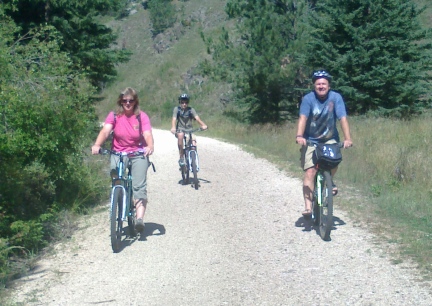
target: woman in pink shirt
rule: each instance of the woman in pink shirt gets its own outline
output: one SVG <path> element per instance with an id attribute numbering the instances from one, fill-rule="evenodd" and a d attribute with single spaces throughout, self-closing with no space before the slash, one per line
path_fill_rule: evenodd
<path id="1" fill-rule="evenodd" d="M 152 154 L 154 149 L 154 143 L 151 124 L 148 115 L 139 109 L 139 99 L 136 91 L 128 86 L 119 96 L 117 100 L 117 111 L 109 113 L 105 120 L 104 124 L 92 148 L 92 154 L 98 154 L 102 146 L 113 130 L 112 150 L 118 152 L 123 152 L 130 153 L 140 151 L 144 151 L 144 156 L 131 157 L 129 158 L 132 162 L 133 179 L 132 183 L 137 219 L 135 225 L 137 231 L 143 231 L 144 227 L 143 217 L 145 213 L 147 202 L 147 182 L 146 180 L 149 163 L 147 156 Z M 119 157 L 111 154 L 111 171 L 119 172 L 117 168 Z M 124 159 L 126 164 L 129 162 L 127 157 Z"/>

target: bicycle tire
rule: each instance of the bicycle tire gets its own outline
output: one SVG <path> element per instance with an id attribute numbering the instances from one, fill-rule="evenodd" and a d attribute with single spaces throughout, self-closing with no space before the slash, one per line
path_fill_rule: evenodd
<path id="1" fill-rule="evenodd" d="M 110 216 L 111 226 L 111 243 L 113 252 L 116 253 L 120 251 L 121 238 L 122 232 L 122 221 L 121 217 L 122 213 L 122 204 L 123 206 L 122 199 L 123 199 L 122 194 L 122 190 L 119 188 L 115 188 L 112 199 Z"/>
<path id="2" fill-rule="evenodd" d="M 313 223 L 316 227 L 317 226 L 319 225 L 320 215 L 320 209 L 318 204 L 317 203 L 317 199 L 315 194 L 313 201 L 312 202 L 313 222 Z M 315 183 L 315 189 L 313 190 L 316 190 L 316 185 Z"/>
<path id="3" fill-rule="evenodd" d="M 182 185 L 185 185 L 189 183 L 189 172 L 187 164 L 186 164 L 182 166 L 181 167 L 180 171 L 181 169 L 182 179 Z"/>
<path id="4" fill-rule="evenodd" d="M 194 186 L 193 186 L 197 191 L 199 187 L 199 183 L 197 173 L 197 155 L 195 151 L 191 151 L 190 154 L 191 165 L 193 176 L 193 182 Z"/>
<path id="5" fill-rule="evenodd" d="M 333 208 L 332 179 L 331 175 L 329 171 L 324 171 L 323 174 L 324 180 L 323 180 L 321 193 L 322 204 L 320 207 L 319 221 L 320 227 L 320 235 L 323 240 L 330 240 L 330 234 L 334 224 L 333 219 Z"/>

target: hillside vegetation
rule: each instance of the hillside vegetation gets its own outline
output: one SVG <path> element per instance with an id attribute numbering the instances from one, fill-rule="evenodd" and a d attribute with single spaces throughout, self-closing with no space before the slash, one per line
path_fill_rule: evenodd
<path id="1" fill-rule="evenodd" d="M 428 206 L 432 199 L 432 176 L 424 167 L 431 162 L 430 111 L 430 36 L 432 8 L 426 1 L 418 0 L 419 5 L 429 5 L 417 20 L 417 11 L 410 9 L 410 2 L 387 1 L 393 18 L 379 20 L 356 1 L 332 6 L 327 10 L 319 7 L 319 1 L 174 0 L 151 0 L 140 2 L 118 0 L 93 3 L 80 1 L 54 2 L 51 7 L 32 2 L 38 8 L 37 15 L 25 1 L 6 1 L 0 5 L 0 60 L 0 90 L 3 136 L 1 150 L 2 162 L 17 166 L 6 168 L 0 196 L 0 230 L 3 236 L 0 240 L 0 280 L 4 283 L 21 272 L 21 257 L 35 254 L 55 237 L 69 237 L 73 227 L 70 213 L 87 213 L 91 207 L 107 199 L 105 172 L 99 172 L 102 166 L 86 156 L 97 131 L 97 116 L 100 122 L 112 108 L 120 91 L 129 86 L 138 90 L 142 107 L 151 117 L 154 127 L 168 129 L 173 108 L 180 93 L 187 92 L 191 97 L 191 103 L 210 128 L 207 135 L 242 145 L 248 150 L 277 164 L 290 175 L 303 176 L 298 164 L 299 148 L 294 141 L 298 104 L 303 94 L 310 90 L 309 72 L 317 66 L 327 66 L 335 76 L 334 89 L 341 91 L 347 101 L 354 147 L 346 152 L 336 180 L 340 190 L 335 208 L 350 211 L 361 225 L 368 226 L 387 241 L 397 243 L 395 262 L 413 258 L 425 272 L 430 272 L 432 212 Z M 366 18 L 372 15 L 371 23 L 385 36 L 367 40 L 373 30 L 356 32 L 355 52 L 346 51 L 353 46 L 340 40 L 340 32 L 349 37 L 352 21 L 358 20 L 351 10 Z M 315 4 L 318 12 L 315 27 L 306 22 Z M 320 24 L 338 27 L 338 31 L 323 27 L 314 32 Z M 378 10 L 383 2 L 376 0 L 370 10 Z M 331 16 L 338 16 L 334 24 L 325 22 Z M 338 46 L 321 53 L 321 46 Z M 373 50 L 362 50 L 367 41 Z M 14 190 L 22 189 L 22 196 L 16 196 Z M 400 28 L 389 27 L 399 20 Z"/>

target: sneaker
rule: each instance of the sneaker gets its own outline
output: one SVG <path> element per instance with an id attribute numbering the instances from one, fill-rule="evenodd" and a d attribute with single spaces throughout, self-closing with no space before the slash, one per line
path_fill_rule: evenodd
<path id="1" fill-rule="evenodd" d="M 139 232 L 142 232 L 143 231 L 145 226 L 142 218 L 140 218 L 136 220 L 135 226 L 135 230 Z"/>
<path id="2" fill-rule="evenodd" d="M 185 161 L 184 158 L 180 158 L 179 161 L 179 166 L 182 167 L 185 165 Z"/>

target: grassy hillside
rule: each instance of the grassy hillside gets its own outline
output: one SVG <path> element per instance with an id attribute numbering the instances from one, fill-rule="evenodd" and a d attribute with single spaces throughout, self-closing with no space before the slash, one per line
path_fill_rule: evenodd
<path id="1" fill-rule="evenodd" d="M 144 109 L 150 114 L 155 125 L 162 125 L 161 117 L 169 121 L 172 109 L 177 103 L 177 98 L 181 92 L 186 91 L 192 96 L 192 102 L 200 113 L 209 114 L 216 112 L 220 113 L 219 94 L 223 92 L 224 85 L 218 85 L 194 73 L 194 69 L 198 63 L 208 56 L 204 43 L 200 36 L 200 31 L 217 35 L 218 25 L 226 21 L 226 15 L 223 10 L 226 1 L 212 0 L 193 0 L 185 2 L 176 2 L 177 10 L 179 17 L 175 28 L 154 39 L 150 29 L 149 12 L 138 5 L 136 13 L 120 21 L 111 22 L 111 26 L 119 31 L 119 46 L 124 45 L 134 53 L 130 62 L 118 67 L 119 76 L 117 82 L 102 92 L 103 100 L 100 107 L 100 113 L 102 117 L 113 105 L 113 100 L 124 87 L 129 86 L 136 88 L 140 94 L 140 99 Z M 154 46 L 159 41 L 168 48 L 159 54 Z"/>
<path id="2" fill-rule="evenodd" d="M 194 68 L 200 61 L 208 56 L 200 36 L 200 31 L 216 37 L 222 25 L 228 25 L 223 9 L 226 1 L 216 0 L 192 0 L 184 2 L 175 2 L 180 16 L 175 32 L 178 38 L 173 34 L 153 39 L 150 29 L 148 12 L 139 6 L 136 14 L 110 24 L 120 32 L 119 45 L 123 44 L 134 53 L 130 62 L 119 66 L 119 80 L 102 92 L 103 100 L 99 107 L 101 119 L 113 108 L 116 96 L 125 86 L 131 86 L 139 90 L 142 108 L 151 115 L 154 126 L 168 129 L 172 108 L 177 104 L 176 97 L 184 90 L 192 95 L 191 103 L 210 127 L 208 135 L 243 145 L 248 150 L 277 164 L 290 175 L 301 177 L 302 173 L 299 167 L 299 148 L 294 142 L 296 122 L 287 122 L 283 127 L 265 126 L 248 126 L 228 121 L 221 116 L 223 107 L 219 97 L 229 91 L 229 84 L 217 84 L 194 73 Z M 426 274 L 431 271 L 430 259 L 432 255 L 432 212 L 429 206 L 432 201 L 432 177 L 426 166 L 432 163 L 431 113 L 427 113 L 410 122 L 362 117 L 350 118 L 354 147 L 344 152 L 344 159 L 336 179 L 341 191 L 336 200 L 336 216 L 341 208 L 349 212 L 360 226 L 364 226 L 376 232 L 383 241 L 394 243 L 399 247 L 391 249 L 396 263 L 410 258 L 416 261 Z M 428 28 L 432 26 L 432 6 L 424 0 L 418 0 L 418 4 L 429 4 L 422 21 Z M 163 45 L 170 46 L 159 54 L 153 45 L 161 39 Z M 302 202 L 299 207 L 291 208 L 301 211 Z M 178 26 L 184 21 L 187 26 Z"/>

